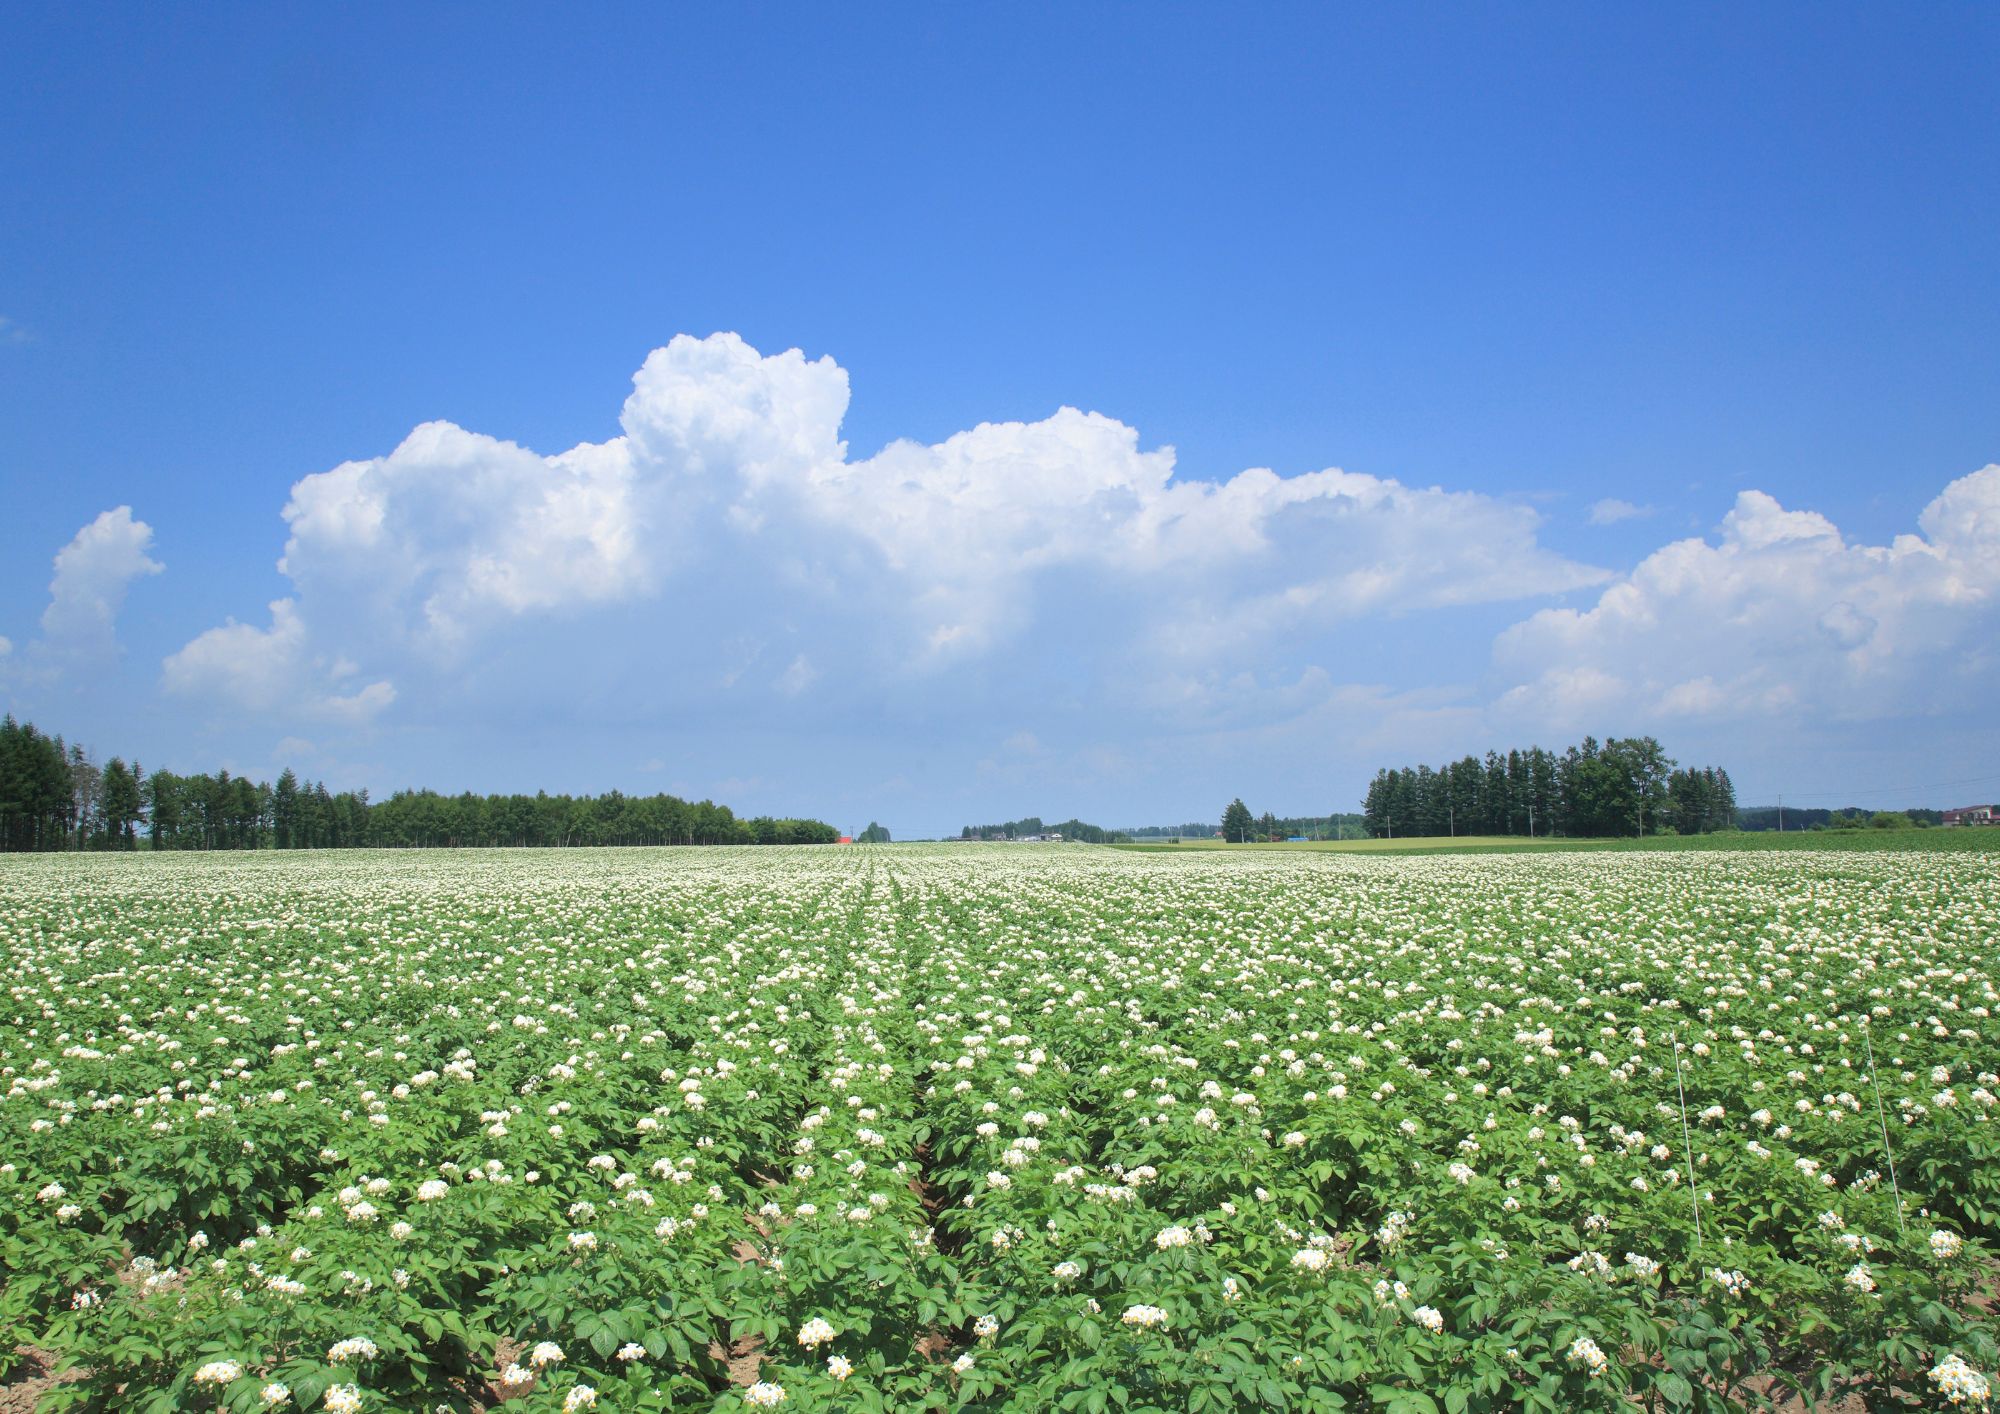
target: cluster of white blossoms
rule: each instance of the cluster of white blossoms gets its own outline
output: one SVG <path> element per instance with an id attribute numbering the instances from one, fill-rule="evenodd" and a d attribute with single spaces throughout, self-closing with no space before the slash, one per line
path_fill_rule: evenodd
<path id="1" fill-rule="evenodd" d="M 338 1342 L 328 1349 L 326 1357 L 329 1363 L 342 1364 L 374 1359 L 378 1354 L 378 1349 L 373 1341 L 365 1337 L 349 1337 Z"/>
<path id="2" fill-rule="evenodd" d="M 1991 1401 L 1991 1384 L 1988 1377 L 1971 1367 L 1956 1352 L 1945 1356 L 1929 1373 L 1929 1377 L 1941 1395 L 1952 1405 L 1971 1404 L 1984 1406 Z"/>
<path id="3" fill-rule="evenodd" d="M 219 1385 L 231 1383 L 242 1377 L 244 1370 L 240 1362 L 233 1360 L 210 1361 L 198 1368 L 193 1377 L 194 1383 Z"/>
<path id="4" fill-rule="evenodd" d="M 1934 1258 L 1940 1261 L 1951 1261 L 1959 1256 L 1963 1247 L 1962 1239 L 1957 1235 L 1945 1230 L 1939 1229 L 1933 1231 L 1928 1237 L 1928 1246 Z"/>
<path id="5" fill-rule="evenodd" d="M 1148 1304 L 1133 1304 L 1127 1308 L 1120 1318 L 1122 1324 L 1143 1329 L 1163 1329 L 1169 1324 L 1169 1314 L 1160 1307 Z"/>
<path id="6" fill-rule="evenodd" d="M 1751 1284 L 1749 1280 L 1740 1270 L 1725 1270 L 1718 1267 L 1709 1269 L 1708 1275 L 1722 1290 L 1728 1297 L 1741 1297 L 1749 1291 Z"/>
<path id="7" fill-rule="evenodd" d="M 745 1390 L 743 1396 L 745 1402 L 753 1407 L 766 1408 L 776 1407 L 786 1401 L 787 1395 L 783 1386 L 774 1382 L 759 1380 Z"/>
<path id="8" fill-rule="evenodd" d="M 1609 1368 L 1609 1360 L 1594 1340 L 1587 1336 L 1577 1338 L 1568 1346 L 1567 1358 L 1571 1363 L 1585 1369 L 1592 1378 L 1600 1377 Z"/>
<path id="9" fill-rule="evenodd" d="M 1567 1264 L 1570 1270 L 1608 1280 L 1613 1274 L 1613 1268 L 1608 1258 L 1602 1253 L 1592 1250 L 1586 1250 L 1569 1259 Z"/>
<path id="10" fill-rule="evenodd" d="M 836 1329 L 822 1317 L 812 1317 L 802 1324 L 796 1336 L 798 1344 L 810 1351 L 829 1343 L 837 1338 Z"/>

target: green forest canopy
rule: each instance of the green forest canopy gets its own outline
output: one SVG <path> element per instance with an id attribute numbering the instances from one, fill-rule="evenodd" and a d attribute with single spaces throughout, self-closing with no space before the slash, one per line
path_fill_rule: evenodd
<path id="1" fill-rule="evenodd" d="M 99 768 L 85 752 L 8 715 L 0 724 L 0 850 L 136 849 L 142 831 L 154 849 L 783 844 L 832 843 L 840 837 L 836 828 L 814 819 L 739 818 L 726 806 L 667 795 L 445 795 L 429 790 L 405 790 L 373 803 L 365 790 L 333 792 L 286 769 L 274 785 L 230 774 L 147 773 L 115 756 Z"/>
<path id="2" fill-rule="evenodd" d="M 1363 805 L 1368 831 L 1377 836 L 1510 835 L 1608 837 L 1667 833 L 1695 834 L 1736 828 L 1736 801 L 1729 773 L 1717 767 L 1679 768 L 1653 737 L 1613 738 L 1601 743 L 1590 737 L 1558 754 L 1538 747 L 1466 757 L 1443 766 L 1381 770 L 1370 784 Z"/>
<path id="3" fill-rule="evenodd" d="M 1059 835 L 1066 841 L 1100 844 L 1121 842 L 1125 838 L 1121 833 L 1083 822 L 1076 818 L 1052 824 L 1045 825 L 1041 817 L 1032 816 L 999 824 L 963 827 L 959 839 L 964 840 L 1013 840 L 1033 838 L 1051 834 Z"/>

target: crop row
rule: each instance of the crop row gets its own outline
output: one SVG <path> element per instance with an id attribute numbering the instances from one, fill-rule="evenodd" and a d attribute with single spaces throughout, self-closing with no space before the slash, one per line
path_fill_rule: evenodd
<path id="1" fill-rule="evenodd" d="M 46 1408 L 611 1409 L 1195 1409 L 1751 1408 L 1782 1398 L 1975 1403 L 1997 1361 L 1988 1302 L 2000 1199 L 1993 946 L 2000 873 L 1981 855 L 1655 855 L 1378 859 L 933 849 L 589 852 L 9 861 L 0 875 L 0 1363 L 20 1344 L 72 1366 Z"/>

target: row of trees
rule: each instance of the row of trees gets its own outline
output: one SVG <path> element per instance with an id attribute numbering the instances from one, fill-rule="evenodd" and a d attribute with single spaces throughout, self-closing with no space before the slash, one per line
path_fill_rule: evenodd
<path id="1" fill-rule="evenodd" d="M 1738 810 L 1738 827 L 1747 832 L 1872 829 L 1895 829 L 1917 827 L 1936 827 L 1942 824 L 1942 812 L 1933 808 L 1913 807 L 1900 811 L 1871 811 L 1858 806 L 1835 809 L 1768 806 L 1745 808 Z"/>
<path id="2" fill-rule="evenodd" d="M 1281 842 L 1292 839 L 1335 840 L 1366 837 L 1364 817 L 1359 814 L 1334 814 L 1326 816 L 1279 817 L 1270 812 L 1255 816 L 1238 797 L 1225 809 L 1220 830 L 1210 826 L 1168 828 L 1152 827 L 1134 833 L 1141 838 L 1169 835 L 1192 838 L 1205 838 L 1219 835 L 1228 843 Z"/>
<path id="3" fill-rule="evenodd" d="M 1177 825 L 1151 825 L 1134 827 L 1125 832 L 1134 840 L 1179 839 L 1198 839 L 1212 837 L 1219 833 L 1216 825 L 1212 822 L 1189 822 Z"/>
<path id="4" fill-rule="evenodd" d="M 9 715 L 0 720 L 0 851 L 75 849 L 91 845 L 132 846 L 144 811 L 140 769 L 114 757 L 100 769 L 81 747 L 66 746 L 61 736 L 49 736 Z"/>
<path id="5" fill-rule="evenodd" d="M 1042 817 L 1031 816 L 1003 823 L 976 826 L 968 825 L 962 827 L 961 840 L 1013 840 L 1045 833 Z"/>
<path id="6" fill-rule="evenodd" d="M 1097 844 L 1117 843 L 1127 840 L 1124 834 L 1073 818 L 1047 826 L 1040 817 L 1031 816 L 1001 824 L 963 827 L 959 839 L 964 840 L 1013 840 L 1038 837 L 1047 834 L 1059 834 L 1063 840 Z"/>
<path id="7" fill-rule="evenodd" d="M 154 849 L 215 849 L 451 846 L 689 845 L 831 843 L 840 837 L 835 827 L 813 819 L 737 818 L 729 807 L 662 794 L 635 798 L 615 791 L 600 796 L 440 794 L 429 790 L 402 791 L 375 803 L 365 790 L 333 792 L 322 782 L 303 781 L 287 768 L 274 785 L 221 771 L 211 774 L 148 773 L 115 757 L 99 768 L 84 749 L 7 716 L 0 724 L 0 850 L 136 849 L 142 831 Z"/>
<path id="8" fill-rule="evenodd" d="M 1713 767 L 1679 769 L 1653 737 L 1613 738 L 1604 742 L 1588 737 L 1559 754 L 1536 747 L 1463 759 L 1438 768 L 1424 766 L 1379 772 L 1368 788 L 1362 813 L 1371 836 L 1512 835 L 1592 837 L 1703 833 L 1736 828 L 1736 795 L 1726 771 Z"/>
<path id="9" fill-rule="evenodd" d="M 1291 839 L 1334 840 L 1365 837 L 1365 820 L 1361 814 L 1335 814 L 1326 816 L 1278 817 L 1269 812 L 1254 816 L 1239 798 L 1226 807 L 1219 833 L 1228 843 L 1279 842 Z M 1218 833 L 1212 826 L 1179 828 L 1171 833 L 1196 838 L 1204 838 Z M 1134 833 L 1142 838 L 1169 833 L 1159 826 Z"/>

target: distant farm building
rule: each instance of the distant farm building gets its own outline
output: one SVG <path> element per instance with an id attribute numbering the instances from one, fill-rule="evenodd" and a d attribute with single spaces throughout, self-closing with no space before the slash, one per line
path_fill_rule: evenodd
<path id="1" fill-rule="evenodd" d="M 1942 812 L 1942 824 L 1947 827 L 1966 826 L 1992 826 L 2000 823 L 2000 806 L 1990 804 L 1947 809 Z"/>
<path id="2" fill-rule="evenodd" d="M 850 845 L 854 843 L 853 836 L 842 835 L 838 837 L 837 843 L 844 845 Z"/>

